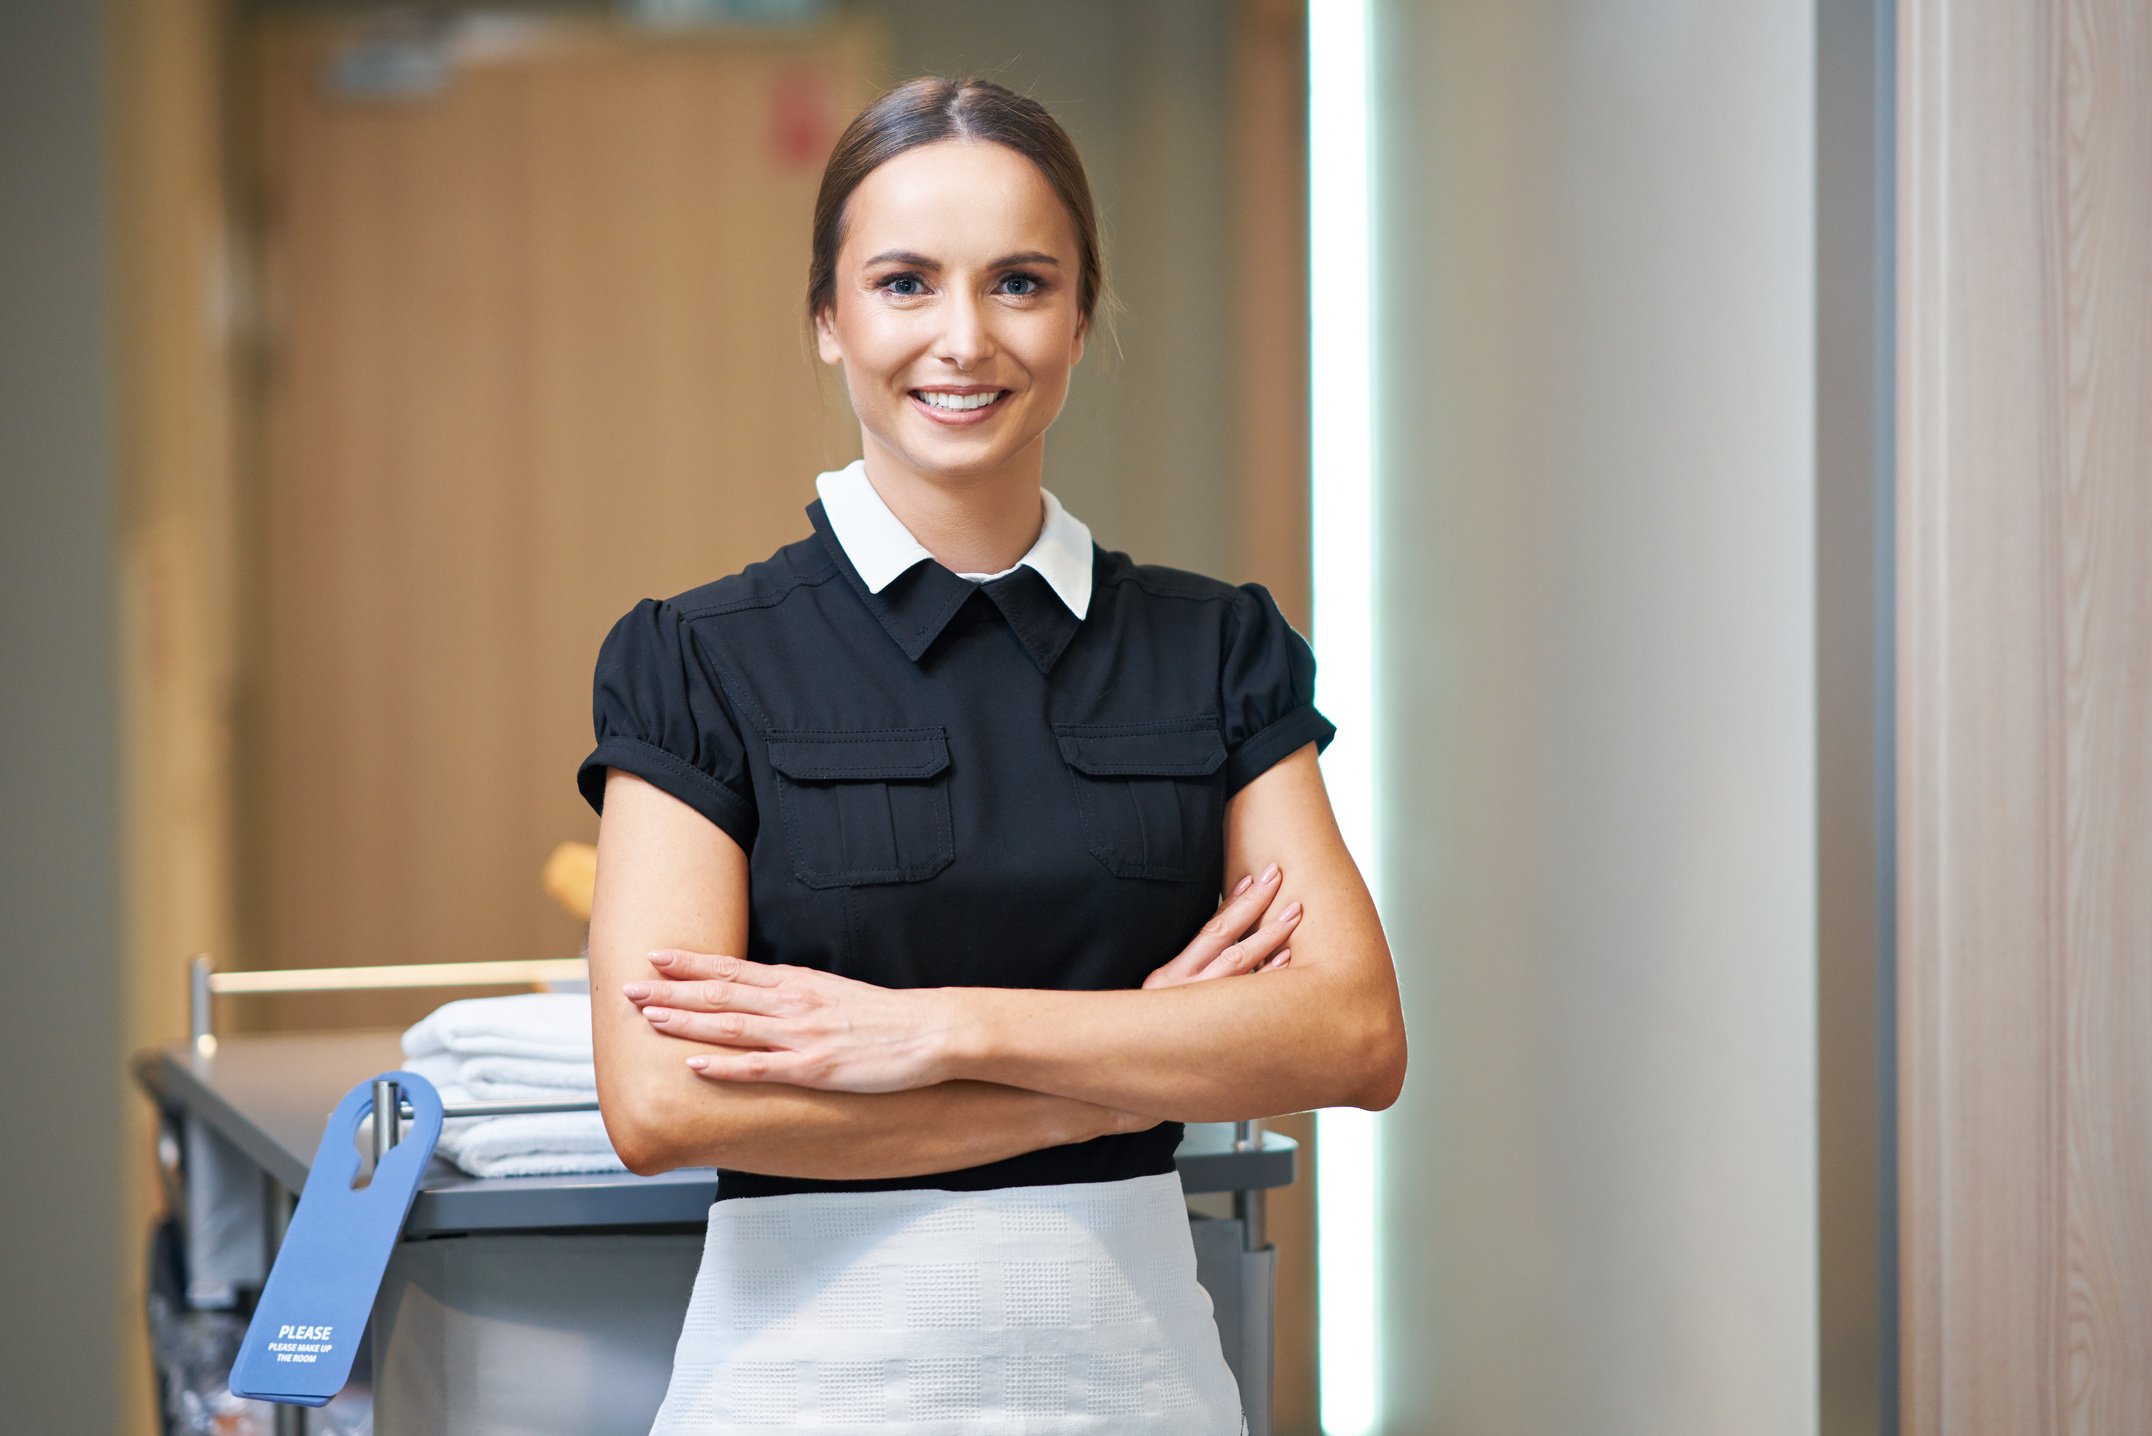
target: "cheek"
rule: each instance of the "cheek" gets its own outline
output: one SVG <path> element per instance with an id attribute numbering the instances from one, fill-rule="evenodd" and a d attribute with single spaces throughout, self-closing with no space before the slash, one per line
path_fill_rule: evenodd
<path id="1" fill-rule="evenodd" d="M 1074 335 L 1065 323 L 1054 322 L 1033 326 L 1010 334 L 1008 346 L 1040 387 L 1065 384 L 1070 376 L 1074 361 Z"/>
<path id="2" fill-rule="evenodd" d="M 919 337 L 903 315 L 856 312 L 845 317 L 837 332 L 846 366 L 847 380 L 856 390 L 886 387 L 885 381 L 914 362 L 919 346 Z"/>

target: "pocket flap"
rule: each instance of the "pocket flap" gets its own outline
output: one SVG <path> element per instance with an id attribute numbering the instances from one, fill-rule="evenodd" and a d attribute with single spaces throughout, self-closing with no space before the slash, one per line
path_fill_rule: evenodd
<path id="1" fill-rule="evenodd" d="M 1226 752 L 1215 719 L 1207 716 L 1147 724 L 1095 725 L 1055 724 L 1059 747 L 1067 763 L 1085 773 L 1102 776 L 1125 775 L 1192 776 L 1213 772 L 1224 762 Z"/>
<path id="2" fill-rule="evenodd" d="M 772 732 L 769 736 L 769 755 L 772 766 L 789 777 L 802 780 L 881 779 L 921 779 L 936 775 L 949 762 L 945 729 L 938 727 L 850 732 L 803 730 Z"/>

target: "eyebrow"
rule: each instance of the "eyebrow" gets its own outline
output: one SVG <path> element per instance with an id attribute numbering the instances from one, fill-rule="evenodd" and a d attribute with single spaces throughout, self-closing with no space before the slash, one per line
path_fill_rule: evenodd
<path id="1" fill-rule="evenodd" d="M 911 251 L 890 250 L 876 255 L 864 262 L 869 266 L 885 262 L 900 262 L 921 269 L 938 271 L 943 266 L 937 261 Z M 1054 256 L 1036 250 L 1008 255 L 994 261 L 987 267 L 996 269 L 1019 264 L 1045 264 L 1059 267 L 1059 260 Z"/>

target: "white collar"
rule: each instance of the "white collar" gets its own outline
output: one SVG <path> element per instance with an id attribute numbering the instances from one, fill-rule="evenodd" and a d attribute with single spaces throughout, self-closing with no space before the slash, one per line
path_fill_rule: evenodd
<path id="1" fill-rule="evenodd" d="M 894 514 L 867 477 L 863 459 L 856 459 L 842 469 L 820 473 L 815 483 L 828 520 L 847 557 L 871 592 L 878 592 L 921 560 L 933 557 Z M 998 574 L 966 573 L 959 576 L 976 581 L 1001 577 L 1026 564 L 1038 571 L 1079 621 L 1086 615 L 1092 585 L 1093 545 L 1089 528 L 1065 509 L 1051 492 L 1041 487 L 1045 516 L 1038 540 L 1014 565 Z"/>

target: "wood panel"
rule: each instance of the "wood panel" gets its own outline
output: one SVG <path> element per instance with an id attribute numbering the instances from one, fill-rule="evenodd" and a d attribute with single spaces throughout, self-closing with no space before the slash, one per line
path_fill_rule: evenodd
<path id="1" fill-rule="evenodd" d="M 1900 1053 L 1903 1427 L 1909 1436 L 2152 1431 L 2152 922 L 2152 403 L 2152 24 L 2134 0 L 1964 5 L 1905 0 L 1900 9 L 1899 475 Z"/>
<path id="2" fill-rule="evenodd" d="M 258 588 L 248 604 L 260 681 L 251 719 L 245 811 L 250 966 L 574 955 L 581 928 L 542 896 L 537 876 L 554 843 L 596 830 L 570 779 L 588 746 L 591 663 L 608 624 L 639 597 L 672 593 L 739 568 L 803 533 L 814 473 L 857 451 L 841 385 L 813 359 L 800 317 L 813 189 L 835 132 L 867 96 L 868 34 L 852 25 L 798 35 L 640 37 L 588 22 L 447 33 L 445 84 L 400 95 L 341 92 L 333 80 L 368 37 L 352 25 L 269 22 L 257 36 L 254 203 L 271 342 L 262 374 Z M 441 994 L 349 1000 L 292 999 L 267 1015 L 286 1026 L 411 1020 Z"/>
<path id="3" fill-rule="evenodd" d="M 232 243 L 222 96 L 229 79 L 228 8 L 221 0 L 124 0 L 110 8 L 111 146 L 119 456 L 113 487 L 119 516 L 124 869 L 124 982 L 113 1000 L 127 1052 L 184 1038 L 188 1023 L 187 962 L 192 953 L 230 954 L 237 940 L 233 789 L 236 748 L 232 724 L 242 665 L 234 616 L 240 506 L 234 475 L 235 421 L 232 380 L 240 337 L 228 299 Z M 122 1223 L 110 1239 L 127 1256 L 125 1289 L 114 1293 L 115 1374 L 127 1432 L 155 1430 L 158 1419 L 142 1344 L 145 1241 L 159 1201 L 153 1109 L 129 1090 L 120 1132 L 126 1178 Z"/>
<path id="4" fill-rule="evenodd" d="M 1284 612 L 1303 632 L 1311 632 L 1307 286 L 1278 279 L 1306 274 L 1306 12 L 1299 0 L 1242 0 L 1235 15 L 1233 97 L 1235 311 L 1235 556 L 1233 579 L 1255 578 L 1269 586 Z M 1299 1180 L 1269 1198 L 1265 1226 L 1278 1251 L 1272 1427 L 1277 1436 L 1318 1436 L 1319 1422 L 1316 1116 L 1303 1112 L 1266 1124 L 1300 1143 Z"/>

